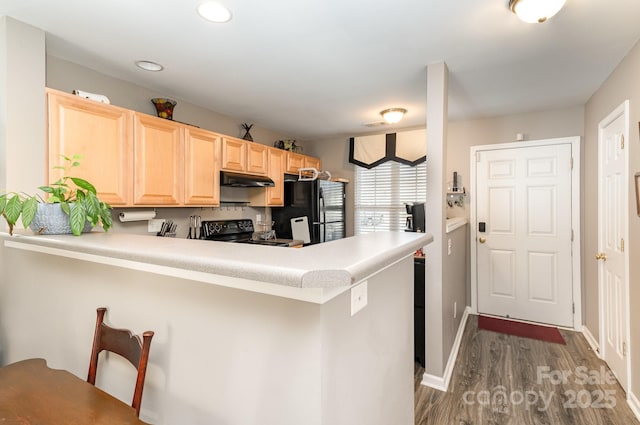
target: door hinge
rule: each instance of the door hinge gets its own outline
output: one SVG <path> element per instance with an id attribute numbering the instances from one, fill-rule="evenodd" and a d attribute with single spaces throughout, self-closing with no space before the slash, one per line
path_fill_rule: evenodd
<path id="1" fill-rule="evenodd" d="M 626 358 L 627 352 L 627 346 L 626 341 L 622 343 L 622 351 L 623 356 L 625 356 Z"/>
<path id="2" fill-rule="evenodd" d="M 574 162 L 573 157 L 571 157 L 570 160 L 570 169 L 573 170 Z"/>
<path id="3" fill-rule="evenodd" d="M 476 162 L 480 162 L 480 152 L 476 152 Z"/>
<path id="4" fill-rule="evenodd" d="M 575 314 L 575 303 L 573 303 L 572 306 L 572 313 Z"/>
<path id="5" fill-rule="evenodd" d="M 574 231 L 575 230 L 571 229 L 571 240 L 573 243 L 574 239 Z"/>
<path id="6" fill-rule="evenodd" d="M 621 252 L 624 252 L 625 250 L 625 246 L 624 239 L 621 239 L 620 246 Z"/>
<path id="7" fill-rule="evenodd" d="M 622 134 L 621 137 L 621 149 L 622 151 L 625 147 L 625 143 L 624 134 Z"/>

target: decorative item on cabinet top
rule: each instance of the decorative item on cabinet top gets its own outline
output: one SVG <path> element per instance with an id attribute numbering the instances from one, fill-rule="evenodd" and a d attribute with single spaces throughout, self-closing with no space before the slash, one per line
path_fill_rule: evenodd
<path id="1" fill-rule="evenodd" d="M 80 97 L 96 101 L 107 104 L 110 104 L 110 101 L 107 96 L 99 94 L 91 93 L 75 89 L 71 93 Z"/>
<path id="2" fill-rule="evenodd" d="M 274 142 L 274 147 L 288 151 L 293 152 L 297 152 L 299 148 L 296 143 L 296 140 L 279 140 Z"/>
<path id="3" fill-rule="evenodd" d="M 154 105 L 156 109 L 158 117 L 163 118 L 170 120 L 173 120 L 173 112 L 175 105 L 176 107 L 177 102 L 171 99 L 163 98 L 154 98 L 150 100 Z"/>
<path id="4" fill-rule="evenodd" d="M 254 141 L 250 133 L 250 131 L 254 124 L 250 124 L 244 123 L 241 125 L 244 130 L 245 130 L 245 134 L 242 137 L 243 140 L 251 141 L 252 142 Z"/>

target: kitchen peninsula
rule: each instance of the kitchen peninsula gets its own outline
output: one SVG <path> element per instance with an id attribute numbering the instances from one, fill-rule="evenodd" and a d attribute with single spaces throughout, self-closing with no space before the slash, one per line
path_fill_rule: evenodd
<path id="1" fill-rule="evenodd" d="M 32 357 L 45 357 L 50 367 L 66 369 L 81 377 L 86 376 L 97 306 L 109 307 L 107 321 L 114 326 L 130 326 L 137 333 L 147 330 L 155 331 L 140 418 L 154 424 L 266 424 L 280 425 L 413 424 L 413 251 L 433 241 L 430 234 L 390 232 L 368 234 L 298 249 L 108 233 L 93 233 L 80 236 L 1 236 L 0 333 L 0 362 L 4 364 Z M 110 356 L 102 370 L 115 370 L 98 378 L 98 385 L 127 402 L 133 387 L 118 356 Z M 352 315 L 352 293 L 366 288 L 359 301 L 363 308 Z"/>

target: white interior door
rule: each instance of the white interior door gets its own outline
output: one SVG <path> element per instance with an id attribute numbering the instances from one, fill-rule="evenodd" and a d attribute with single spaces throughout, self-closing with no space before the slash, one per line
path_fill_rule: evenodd
<path id="1" fill-rule="evenodd" d="M 476 272 L 478 312 L 499 316 L 569 327 L 573 327 L 572 239 L 571 143 L 479 151 L 476 156 Z"/>
<path id="2" fill-rule="evenodd" d="M 628 132 L 628 114 L 624 104 L 599 124 L 599 211 L 598 240 L 599 252 L 596 257 L 599 261 L 600 315 L 600 338 L 601 354 L 626 391 L 627 385 L 627 354 L 626 350 L 628 306 L 627 258 L 624 245 L 626 230 L 626 220 L 628 207 L 627 194 L 627 161 L 625 145 L 625 136 Z"/>

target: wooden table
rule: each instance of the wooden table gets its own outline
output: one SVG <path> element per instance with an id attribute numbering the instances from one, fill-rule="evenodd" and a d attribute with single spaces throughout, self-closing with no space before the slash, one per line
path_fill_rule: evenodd
<path id="1" fill-rule="evenodd" d="M 48 368 L 45 359 L 30 359 L 11 364 L 0 368 L 0 423 L 15 425 L 78 425 L 103 424 L 115 425 L 146 424 L 138 419 L 133 408 L 65 370 L 56 370 Z"/>

